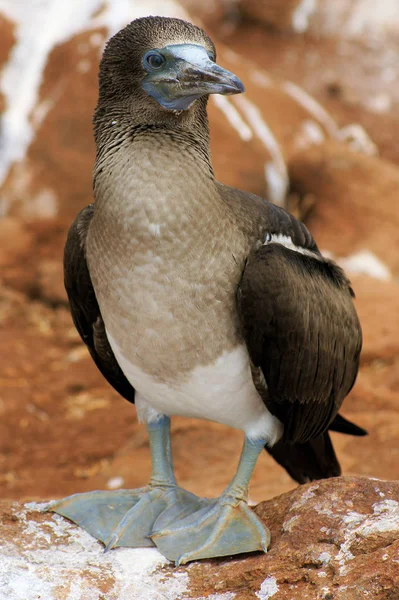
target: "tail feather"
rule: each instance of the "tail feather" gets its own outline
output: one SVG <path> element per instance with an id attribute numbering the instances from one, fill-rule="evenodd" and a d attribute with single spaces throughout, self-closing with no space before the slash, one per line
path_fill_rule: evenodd
<path id="1" fill-rule="evenodd" d="M 363 436 L 367 435 L 367 431 L 364 429 L 346 419 L 341 415 L 337 414 L 333 422 L 329 425 L 329 430 L 341 433 L 357 436 Z"/>
<path id="2" fill-rule="evenodd" d="M 297 443 L 291 444 L 285 443 L 281 440 L 272 447 L 265 447 L 269 454 L 283 467 L 294 480 L 301 484 L 315 480 L 338 476 L 341 474 L 341 469 L 332 444 L 328 430 L 320 436 L 304 443 Z M 340 415 L 337 415 L 329 427 L 329 430 L 358 436 L 363 436 L 368 434 L 365 430 L 350 422 Z"/>
<path id="3" fill-rule="evenodd" d="M 297 443 L 291 444 L 285 443 L 281 440 L 271 448 L 265 447 L 271 456 L 283 467 L 294 480 L 301 484 L 314 480 L 337 476 L 341 475 L 341 470 L 328 432 L 314 439 L 304 443 Z"/>

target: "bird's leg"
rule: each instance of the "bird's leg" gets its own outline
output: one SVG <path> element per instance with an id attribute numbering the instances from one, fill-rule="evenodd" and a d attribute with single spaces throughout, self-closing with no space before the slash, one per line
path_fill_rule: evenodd
<path id="1" fill-rule="evenodd" d="M 149 484 L 143 488 L 132 490 L 98 491 L 76 494 L 50 504 L 47 509 L 66 517 L 80 526 L 105 544 L 107 550 L 117 546 L 132 547 L 145 547 L 154 545 L 150 537 L 154 523 L 165 509 L 169 509 L 176 519 L 181 519 L 205 506 L 209 502 L 198 497 L 177 486 L 173 470 L 170 437 L 170 419 L 165 416 L 155 422 L 147 424 L 150 442 L 152 462 L 152 475 Z"/>
<path id="2" fill-rule="evenodd" d="M 175 561 L 176 565 L 183 564 L 193 560 L 230 555 L 261 550 L 266 552 L 270 541 L 270 534 L 268 530 L 248 506 L 246 502 L 248 493 L 249 481 L 258 458 L 264 446 L 265 440 L 252 441 L 246 437 L 236 475 L 229 485 L 219 498 L 214 500 L 194 513 L 178 521 L 167 509 L 155 522 L 152 538 L 159 549 L 169 559 Z"/>

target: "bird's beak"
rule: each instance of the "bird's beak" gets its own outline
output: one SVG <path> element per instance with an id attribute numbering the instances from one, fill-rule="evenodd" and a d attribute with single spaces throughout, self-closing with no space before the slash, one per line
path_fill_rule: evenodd
<path id="1" fill-rule="evenodd" d="M 165 66 L 158 71 L 150 72 L 145 76 L 142 82 L 143 89 L 160 103 L 164 107 L 171 110 L 186 110 L 200 97 L 211 94 L 221 94 L 225 95 L 236 94 L 244 92 L 244 86 L 240 79 L 229 71 L 221 67 L 212 61 L 204 47 L 191 44 L 168 45 L 160 50 L 166 61 Z"/>

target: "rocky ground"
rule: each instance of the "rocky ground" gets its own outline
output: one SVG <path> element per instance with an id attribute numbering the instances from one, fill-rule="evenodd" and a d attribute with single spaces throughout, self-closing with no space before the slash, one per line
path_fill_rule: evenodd
<path id="1" fill-rule="evenodd" d="M 49 600 L 182 600 L 191 598 L 199 600 L 360 600 L 371 598 L 375 600 L 396 600 L 399 596 L 399 580 L 397 575 L 399 560 L 399 483 L 372 480 L 365 478 L 347 477 L 304 485 L 271 501 L 259 504 L 255 511 L 270 529 L 272 536 L 272 547 L 267 554 L 244 555 L 199 562 L 175 568 L 154 549 L 115 549 L 105 555 L 100 544 L 84 532 L 57 515 L 41 513 L 45 505 L 33 503 L 23 506 L 0 501 L 0 518 L 3 539 L 7 544 L 7 553 L 0 553 L 0 598 L 6 600 L 35 600 L 40 597 Z"/>
<path id="2" fill-rule="evenodd" d="M 298 22 L 292 19 L 301 2 L 287 2 L 286 12 L 259 12 L 260 3 L 206 2 L 166 3 L 161 10 L 180 15 L 185 8 L 204 23 L 219 48 L 222 63 L 242 77 L 247 89 L 246 96 L 210 103 L 212 145 L 216 174 L 223 181 L 266 196 L 287 206 L 304 219 L 322 248 L 347 268 L 357 296 L 356 304 L 364 331 L 364 348 L 358 382 L 344 404 L 343 414 L 369 430 L 368 438 L 356 439 L 334 434 L 334 441 L 345 475 L 360 475 L 391 480 L 399 479 L 399 146 L 397 42 L 397 23 L 389 12 L 390 0 L 375 19 L 364 0 L 352 3 L 353 13 L 343 10 L 344 0 L 337 2 L 334 22 L 327 0 L 317 3 L 318 8 Z M 41 500 L 97 488 L 137 487 L 147 482 L 150 466 L 146 432 L 137 423 L 134 407 L 118 397 L 97 372 L 71 323 L 62 282 L 62 251 L 67 229 L 76 212 L 91 200 L 90 184 L 94 150 L 91 134 L 91 113 L 96 100 L 96 75 L 100 48 L 112 28 L 148 11 L 142 2 L 132 0 L 129 13 L 111 12 L 112 3 L 92 3 L 92 15 L 56 35 L 71 15 L 60 13 L 44 56 L 25 44 L 29 31 L 14 3 L 2 3 L 0 60 L 4 67 L 1 94 L 3 126 L 0 156 L 2 217 L 0 223 L 0 498 Z M 230 479 L 240 452 L 241 434 L 218 425 L 175 418 L 173 425 L 173 444 L 178 482 L 198 494 L 217 495 Z M 250 498 L 258 503 L 297 487 L 265 453 L 255 470 Z M 30 82 L 23 103 L 10 104 L 10 82 Z M 272 502 L 266 510 L 285 513 L 288 497 L 293 503 L 299 490 Z M 325 583 L 311 565 L 299 581 Z M 350 488 L 362 496 L 359 480 L 344 480 L 344 495 Z M 365 597 L 328 593 L 319 598 L 339 600 Z M 261 575 L 245 597 L 270 598 L 267 594 L 255 596 Z M 376 595 L 367 597 L 395 600 L 399 594 Z M 353 510 L 363 514 L 367 510 L 355 501 Z M 283 582 L 284 576 L 277 570 L 276 581 Z M 15 57 L 18 52 L 25 57 L 21 64 Z M 227 586 L 220 590 L 226 593 L 235 588 Z M 250 577 L 240 570 L 244 582 Z"/>

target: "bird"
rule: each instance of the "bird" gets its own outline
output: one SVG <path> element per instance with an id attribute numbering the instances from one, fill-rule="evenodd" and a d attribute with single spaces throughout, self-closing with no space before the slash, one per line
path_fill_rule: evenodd
<path id="1" fill-rule="evenodd" d="M 204 30 L 186 21 L 167 17 L 146 17 L 132 21 L 107 42 L 100 64 L 98 102 L 93 117 L 96 157 L 93 174 L 94 202 L 79 212 L 68 233 L 64 256 L 64 278 L 73 321 L 100 372 L 120 395 L 136 406 L 139 420 L 147 426 L 153 471 L 148 486 L 135 490 L 96 491 L 76 494 L 50 504 L 49 509 L 73 521 L 103 543 L 107 551 L 117 547 L 155 547 L 177 565 L 196 560 L 268 550 L 271 540 L 268 528 L 247 505 L 249 479 L 264 447 L 298 483 L 341 474 L 328 431 L 364 435 L 366 430 L 346 420 L 338 411 L 357 378 L 362 335 L 351 284 L 341 267 L 322 254 L 306 226 L 286 211 L 259 197 L 216 181 L 210 155 L 207 104 L 210 94 L 232 95 L 245 92 L 240 78 L 217 64 L 215 46 Z M 177 485 L 173 467 L 169 421 L 175 415 L 210 420 L 241 430 L 245 438 L 236 473 L 219 498 L 200 498 Z"/>

